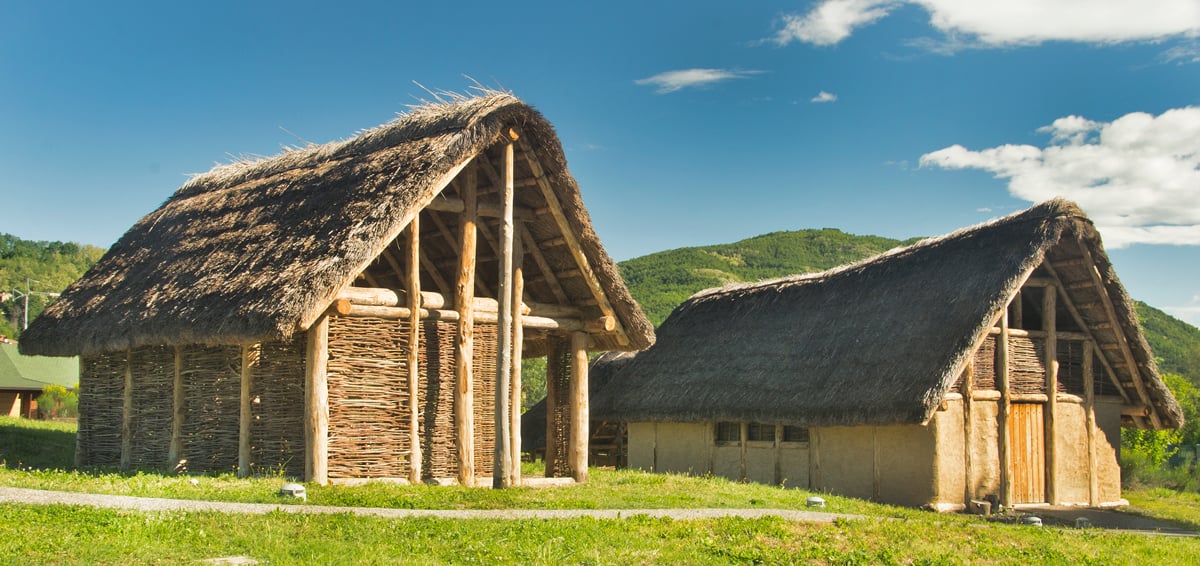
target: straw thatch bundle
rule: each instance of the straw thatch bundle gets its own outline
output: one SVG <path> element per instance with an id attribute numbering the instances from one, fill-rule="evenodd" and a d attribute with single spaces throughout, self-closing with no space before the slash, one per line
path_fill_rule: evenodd
<path id="1" fill-rule="evenodd" d="M 372 129 L 346 141 L 296 149 L 271 158 L 219 167 L 186 183 L 159 208 L 136 223 L 82 279 L 74 284 L 28 328 L 19 347 L 26 353 L 63 356 L 124 350 L 149 345 L 188 344 L 240 344 L 286 340 L 311 325 L 325 310 L 339 291 L 370 265 L 441 187 L 437 183 L 453 166 L 491 146 L 510 127 L 518 130 L 541 164 L 588 259 L 630 340 L 629 345 L 600 344 L 613 349 L 641 349 L 653 342 L 653 330 L 626 289 L 614 265 L 595 234 L 552 127 L 539 113 L 509 94 L 487 92 L 483 96 L 421 106 L 391 124 Z"/>
<path id="2" fill-rule="evenodd" d="M 994 324 L 1026 276 L 1039 265 L 1065 232 L 1075 230 L 1094 259 L 1116 311 L 1118 326 L 1134 352 L 1140 375 L 1165 426 L 1180 426 L 1182 413 L 1160 378 L 1127 293 L 1116 278 L 1093 226 L 1075 204 L 1055 199 L 1001 219 L 922 242 L 826 272 L 701 291 L 679 306 L 657 331 L 658 344 L 625 363 L 611 383 L 592 398 L 592 418 L 631 421 L 698 421 L 721 420 L 786 423 L 800 426 L 877 425 L 927 422 L 974 353 L 975 346 Z"/>

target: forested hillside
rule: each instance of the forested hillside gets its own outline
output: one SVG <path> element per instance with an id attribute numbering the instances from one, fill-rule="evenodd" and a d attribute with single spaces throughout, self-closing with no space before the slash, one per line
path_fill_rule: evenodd
<path id="1" fill-rule="evenodd" d="M 22 297 L 29 278 L 29 289 L 34 292 L 29 299 L 30 321 L 53 299 L 37 292 L 59 292 L 81 276 L 105 252 L 101 248 L 73 243 L 22 240 L 12 235 L 0 233 L 0 335 L 18 338 L 24 316 L 24 301 Z"/>
<path id="2" fill-rule="evenodd" d="M 1158 363 L 1160 372 L 1178 374 L 1188 379 L 1192 383 L 1200 387 L 1200 328 L 1191 325 L 1147 304 L 1136 301 L 1137 313 L 1144 332 Z"/>
<path id="3" fill-rule="evenodd" d="M 673 249 L 619 262 L 620 270 L 633 295 L 640 303 L 653 324 L 658 326 L 677 305 L 699 290 L 733 282 L 754 281 L 794 274 L 821 271 L 873 255 L 918 239 L 903 241 L 880 237 L 851 235 L 836 229 L 827 228 L 771 233 L 728 244 Z"/>

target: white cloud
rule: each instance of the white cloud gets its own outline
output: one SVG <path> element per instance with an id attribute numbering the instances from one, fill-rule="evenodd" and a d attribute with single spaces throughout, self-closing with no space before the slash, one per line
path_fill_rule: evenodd
<path id="1" fill-rule="evenodd" d="M 656 93 L 663 94 L 674 92 L 684 88 L 705 86 L 727 80 L 745 78 L 762 72 L 754 71 L 694 68 L 664 72 L 653 76 L 633 81 L 639 85 L 651 85 L 656 87 Z"/>
<path id="2" fill-rule="evenodd" d="M 814 97 L 809 102 L 816 103 L 824 103 L 833 102 L 837 100 L 838 98 L 836 94 L 830 93 L 822 90 Z"/>
<path id="3" fill-rule="evenodd" d="M 1168 63 L 1186 64 L 1191 63 L 1200 63 L 1200 42 L 1195 41 L 1178 45 L 1166 50 L 1162 55 L 1162 60 Z"/>
<path id="4" fill-rule="evenodd" d="M 1141 112 L 1128 114 L 1110 123 L 1095 122 L 1076 116 L 1063 117 L 1038 131 L 1051 134 L 1051 142 L 1044 148 L 1027 145 L 1005 145 L 974 152 L 957 144 L 921 156 L 920 165 L 953 169 L 981 169 L 1007 181 L 1010 194 L 1033 203 L 1059 196 L 1078 202 L 1096 224 L 1110 248 L 1138 243 L 1200 245 L 1200 106 L 1168 110 L 1157 117 Z"/>
<path id="5" fill-rule="evenodd" d="M 962 0 L 824 0 L 805 15 L 784 15 L 782 28 L 772 40 L 781 46 L 796 41 L 819 45 L 832 45 L 844 40 L 857 28 L 877 21 L 902 4 L 920 5 L 929 15 L 930 24 L 945 36 L 956 48 L 971 44 L 988 47 L 1038 44 L 1048 41 L 1065 41 L 1101 44 L 1160 40 L 1173 37 L 1197 37 L 1200 33 L 1200 3 L 1195 0 L 1157 0 L 1152 5 L 1126 0 L 1008 0 L 997 2 L 983 2 Z"/>
<path id="6" fill-rule="evenodd" d="M 783 17 L 783 27 L 772 40 L 777 44 L 783 46 L 795 41 L 799 41 L 816 45 L 833 45 L 848 37 L 855 28 L 870 24 L 888 15 L 890 9 L 899 3 L 893 0 L 825 0 L 806 15 L 789 14 Z"/>

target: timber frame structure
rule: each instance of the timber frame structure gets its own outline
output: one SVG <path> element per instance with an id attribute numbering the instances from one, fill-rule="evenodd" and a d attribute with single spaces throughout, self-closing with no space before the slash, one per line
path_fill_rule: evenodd
<path id="1" fill-rule="evenodd" d="M 480 475 L 499 488 L 520 483 L 521 359 L 548 355 L 548 386 L 554 406 L 547 433 L 557 447 L 546 474 L 587 480 L 588 351 L 643 349 L 653 343 L 653 330 L 597 238 L 552 127 L 538 112 L 508 94 L 487 92 L 419 106 L 395 121 L 342 142 L 293 150 L 276 157 L 224 166 L 193 179 L 126 233 L 93 268 L 28 328 L 20 349 L 31 354 L 81 356 L 81 390 L 77 464 L 193 471 L 283 472 L 315 482 L 385 479 L 475 484 Z"/>
<path id="2" fill-rule="evenodd" d="M 1121 503 L 1118 458 L 1121 426 L 1148 429 L 1179 428 L 1183 412 L 1159 375 L 1130 299 L 1114 273 L 1094 226 L 1074 203 L 1053 199 L 1015 214 L 828 271 L 701 291 L 677 308 L 658 330 L 658 344 L 643 352 L 609 362 L 620 365 L 608 385 L 593 396 L 593 419 L 626 422 L 629 466 L 661 471 L 711 473 L 746 480 L 802 486 L 907 505 L 957 509 L 988 497 L 1005 506 L 1028 504 L 1108 505 Z"/>

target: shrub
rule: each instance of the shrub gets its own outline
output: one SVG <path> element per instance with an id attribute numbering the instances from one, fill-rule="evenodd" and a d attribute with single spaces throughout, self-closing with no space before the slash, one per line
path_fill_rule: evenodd
<path id="1" fill-rule="evenodd" d="M 59 418 L 78 418 L 78 386 L 69 389 L 60 385 L 47 385 L 37 399 L 38 407 L 41 416 L 48 419 Z"/>

